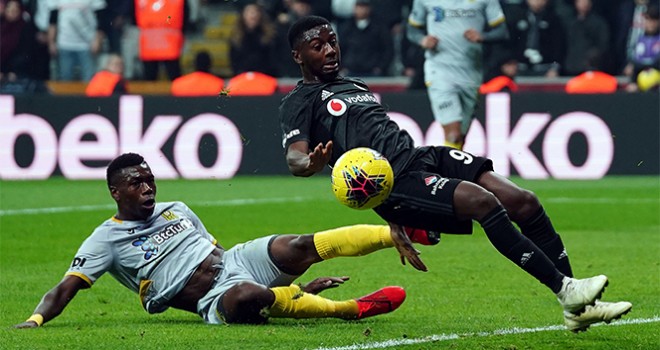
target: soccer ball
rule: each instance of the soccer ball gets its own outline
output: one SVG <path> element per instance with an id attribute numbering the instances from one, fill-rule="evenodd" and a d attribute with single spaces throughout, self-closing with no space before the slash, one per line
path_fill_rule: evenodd
<path id="1" fill-rule="evenodd" d="M 394 176 L 392 168 L 387 159 L 378 152 L 369 148 L 361 147 L 346 151 L 336 162 L 333 168 L 331 179 L 333 192 L 339 202 L 351 208 L 363 210 L 373 208 L 384 202 L 391 192 L 394 181 Z"/>

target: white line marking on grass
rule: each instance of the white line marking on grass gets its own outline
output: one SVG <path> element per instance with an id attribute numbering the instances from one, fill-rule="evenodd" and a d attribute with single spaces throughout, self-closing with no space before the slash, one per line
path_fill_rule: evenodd
<path id="1" fill-rule="evenodd" d="M 0 217 L 7 216 L 48 214 L 57 213 L 80 212 L 84 212 L 100 210 L 111 210 L 116 208 L 116 204 L 105 204 L 101 205 L 90 205 L 59 207 L 36 208 L 14 209 L 0 210 Z M 325 198 L 305 197 L 281 197 L 279 198 L 261 198 L 257 199 L 253 198 L 236 199 L 232 199 L 212 201 L 200 201 L 196 202 L 192 201 L 186 202 L 190 205 L 209 206 L 234 206 L 276 203 L 315 201 L 323 200 Z M 561 203 L 624 204 L 635 204 L 658 203 L 660 199 L 646 198 L 637 199 L 627 198 L 582 198 L 556 197 L 544 199 L 543 202 Z"/>
<path id="2" fill-rule="evenodd" d="M 378 349 L 394 347 L 405 345 L 412 345 L 466 338 L 470 338 L 485 337 L 501 335 L 510 335 L 551 331 L 567 331 L 563 325 L 554 325 L 552 326 L 530 328 L 517 328 L 502 329 L 489 332 L 483 332 L 456 334 L 446 334 L 432 335 L 421 338 L 399 339 L 393 339 L 385 341 L 360 344 L 354 344 L 349 346 L 331 347 L 319 347 L 314 350 L 357 350 Z M 603 323 L 594 325 L 591 327 L 606 326 L 616 326 L 638 324 L 642 324 L 660 322 L 660 316 L 654 316 L 653 318 L 633 319 L 626 319 L 615 321 L 607 325 Z"/>
<path id="3" fill-rule="evenodd" d="M 102 205 L 89 205 L 75 206 L 59 207 L 37 208 L 16 209 L 0 210 L 0 217 L 6 216 L 27 215 L 32 215 L 58 213 L 79 212 L 83 212 L 101 210 L 111 210 L 116 209 L 116 204 L 106 204 Z M 289 203 L 294 202 L 317 201 L 322 199 L 310 197 L 282 197 L 278 198 L 264 198 L 256 199 L 252 198 L 244 199 L 234 199 L 210 201 L 190 201 L 185 203 L 194 206 L 237 206 L 261 204 L 276 203 Z"/>
<path id="4" fill-rule="evenodd" d="M 551 197 L 549 198 L 542 199 L 542 202 L 565 203 L 577 203 L 600 204 L 641 204 L 656 203 L 660 202 L 660 198 L 641 198 L 637 199 L 633 198 L 582 198 L 560 197 Z"/>

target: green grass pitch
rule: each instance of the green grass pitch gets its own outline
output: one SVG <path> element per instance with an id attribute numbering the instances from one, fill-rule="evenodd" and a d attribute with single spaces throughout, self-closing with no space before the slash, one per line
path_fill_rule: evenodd
<path id="1" fill-rule="evenodd" d="M 24 182 L 0 181 L 0 349 L 370 349 L 382 347 L 401 349 L 660 349 L 660 177 L 610 177 L 596 181 L 514 181 L 537 193 L 566 243 L 576 276 L 581 277 L 604 273 L 611 279 L 603 300 L 630 300 L 634 309 L 621 321 L 576 335 L 561 329 L 562 311 L 551 292 L 497 253 L 477 226 L 473 236 L 443 236 L 439 246 L 419 248 L 430 272 L 422 273 L 401 265 L 393 248 L 359 258 L 338 258 L 314 266 L 300 281 L 331 275 L 352 277 L 345 285 L 322 294 L 333 299 L 354 298 L 386 285 L 405 286 L 409 297 L 399 310 L 387 315 L 359 321 L 274 319 L 265 326 L 208 326 L 196 315 L 172 309 L 156 316 L 143 311 L 137 297 L 106 275 L 89 290 L 81 291 L 60 316 L 39 329 L 16 330 L 11 327 L 29 317 L 42 295 L 61 279 L 80 244 L 100 222 L 114 214 L 114 204 L 103 181 L 69 181 L 61 179 Z M 372 211 L 357 211 L 342 206 L 332 198 L 328 177 L 319 176 L 306 179 L 287 177 L 242 177 L 220 181 L 158 181 L 159 201 L 183 200 L 196 212 L 225 247 L 271 233 L 305 233 L 356 223 L 383 223 Z"/>

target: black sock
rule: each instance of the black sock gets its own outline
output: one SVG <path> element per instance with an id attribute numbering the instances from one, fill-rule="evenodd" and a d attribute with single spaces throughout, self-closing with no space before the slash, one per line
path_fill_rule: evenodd
<path id="1" fill-rule="evenodd" d="M 559 292 L 561 288 L 564 275 L 559 271 L 555 267 L 551 260 L 530 240 L 521 234 L 513 225 L 507 215 L 503 207 L 498 206 L 483 218 L 480 222 L 487 236 L 491 243 L 499 252 L 549 288 L 555 293 Z"/>
<path id="2" fill-rule="evenodd" d="M 573 277 L 572 269 L 570 263 L 565 247 L 560 236 L 556 232 L 549 218 L 542 207 L 535 214 L 525 221 L 518 223 L 522 233 L 527 237 L 544 252 L 560 272 L 569 277 Z"/>

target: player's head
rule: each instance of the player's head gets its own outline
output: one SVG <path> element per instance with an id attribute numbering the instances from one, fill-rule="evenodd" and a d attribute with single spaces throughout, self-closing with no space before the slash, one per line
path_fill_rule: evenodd
<path id="1" fill-rule="evenodd" d="M 209 53 L 210 52 L 205 51 L 201 51 L 196 54 L 195 59 L 195 70 L 198 71 L 205 72 L 209 73 L 212 65 L 212 63 L 211 57 Z"/>
<path id="2" fill-rule="evenodd" d="M 327 81 L 334 80 L 337 76 L 339 72 L 341 60 L 340 50 L 337 36 L 328 20 L 322 17 L 316 16 L 308 16 L 300 19 L 293 24 L 289 30 L 288 35 L 289 43 L 291 47 L 294 61 L 300 65 L 303 74 L 303 78 L 306 82 L 317 81 Z"/>
<path id="3" fill-rule="evenodd" d="M 145 220 L 153 213 L 155 206 L 156 187 L 155 180 L 150 168 L 142 156 L 134 153 L 125 153 L 112 160 L 107 168 L 106 175 L 106 179 L 111 195 L 117 203 L 118 211 L 117 218 L 123 220 Z"/>

